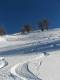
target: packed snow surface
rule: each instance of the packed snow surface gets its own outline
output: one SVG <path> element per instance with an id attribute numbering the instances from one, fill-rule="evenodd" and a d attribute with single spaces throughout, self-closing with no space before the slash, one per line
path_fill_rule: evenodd
<path id="1" fill-rule="evenodd" d="M 53 29 L 46 31 L 43 32 L 39 30 L 33 31 L 29 33 L 24 34 L 18 33 L 10 35 L 1 36 L 0 39 L 0 46 L 1 44 L 0 49 L 0 80 L 60 80 L 60 63 L 59 65 L 60 61 L 60 28 L 55 28 L 57 29 Z M 6 65 L 7 64 L 9 65 Z"/>

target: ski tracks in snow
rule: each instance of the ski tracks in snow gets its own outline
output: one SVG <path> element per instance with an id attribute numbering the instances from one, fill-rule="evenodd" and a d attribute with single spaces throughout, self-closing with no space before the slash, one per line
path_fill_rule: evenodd
<path id="1" fill-rule="evenodd" d="M 40 79 L 31 72 L 28 67 L 28 63 L 24 63 L 22 64 L 17 64 L 11 68 L 11 75 L 13 75 L 13 79 L 15 77 L 20 78 L 17 80 L 43 80 L 41 79 Z"/>
<path id="2" fill-rule="evenodd" d="M 39 55 L 39 58 L 38 56 L 32 59 L 33 60 L 26 61 L 22 63 L 19 63 L 12 67 L 10 71 L 12 77 L 15 78 L 17 78 L 15 77 L 20 78 L 17 80 L 43 80 L 39 78 L 35 75 L 35 74 L 30 71 L 29 64 L 33 61 L 38 59 L 42 59 L 40 61 L 41 63 L 41 61 L 45 56 L 43 53 Z M 16 79 L 14 79 L 14 80 L 15 80 Z"/>

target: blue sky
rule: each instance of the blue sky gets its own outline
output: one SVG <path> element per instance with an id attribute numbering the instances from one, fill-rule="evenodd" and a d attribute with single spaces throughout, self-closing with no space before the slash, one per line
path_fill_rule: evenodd
<path id="1" fill-rule="evenodd" d="M 21 27 L 25 24 L 30 23 L 28 24 L 36 25 L 39 20 L 46 18 L 48 19 L 51 27 L 60 27 L 60 0 L 0 0 L 0 25 L 4 25 L 8 33 L 14 33 L 20 31 Z"/>

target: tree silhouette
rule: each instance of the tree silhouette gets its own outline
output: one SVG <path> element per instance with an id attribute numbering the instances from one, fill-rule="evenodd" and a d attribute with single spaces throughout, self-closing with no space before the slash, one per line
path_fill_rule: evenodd
<path id="1" fill-rule="evenodd" d="M 46 19 L 42 19 L 44 20 L 39 21 L 38 26 L 43 32 L 45 28 L 46 29 L 48 30 L 48 20 Z"/>
<path id="2" fill-rule="evenodd" d="M 5 29 L 1 26 L 0 27 L 0 35 L 5 35 L 6 33 Z"/>
<path id="3" fill-rule="evenodd" d="M 27 24 L 28 25 L 24 25 L 23 29 L 22 27 L 22 32 L 25 33 L 26 32 L 30 32 L 32 29 L 31 25 Z"/>
<path id="4" fill-rule="evenodd" d="M 47 29 L 48 31 L 48 20 L 46 19 L 44 19 L 43 22 L 44 29 Z"/>
<path id="5" fill-rule="evenodd" d="M 44 28 L 43 25 L 43 21 L 39 21 L 38 24 L 39 30 L 40 28 L 43 32 Z"/>

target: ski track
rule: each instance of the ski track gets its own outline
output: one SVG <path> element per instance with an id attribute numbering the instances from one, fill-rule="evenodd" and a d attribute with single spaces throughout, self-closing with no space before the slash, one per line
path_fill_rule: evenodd
<path id="1" fill-rule="evenodd" d="M 30 71 L 29 67 L 29 63 L 33 60 L 38 59 L 38 56 L 37 58 L 27 61 L 29 62 L 26 61 L 22 63 L 19 63 L 12 67 L 10 71 L 10 76 L 15 80 L 16 77 L 17 80 L 43 80 L 39 78 Z M 43 55 L 42 53 L 39 57 L 39 59 L 45 57 L 44 53 Z M 17 79 L 17 78 L 18 78 L 19 79 Z"/>
<path id="2" fill-rule="evenodd" d="M 11 74 L 13 75 L 13 79 L 15 76 L 22 80 L 43 80 L 41 79 L 40 79 L 31 72 L 28 67 L 28 63 L 24 63 L 24 65 L 23 63 L 21 67 L 20 65 L 22 64 L 18 64 L 11 68 Z"/>

